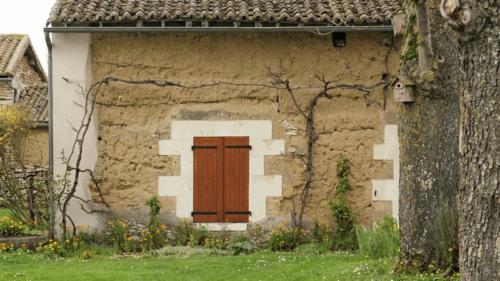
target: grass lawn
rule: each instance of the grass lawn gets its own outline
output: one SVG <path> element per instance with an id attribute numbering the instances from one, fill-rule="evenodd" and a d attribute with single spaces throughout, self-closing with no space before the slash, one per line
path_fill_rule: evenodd
<path id="1" fill-rule="evenodd" d="M 85 280 L 117 280 L 121 281 L 152 280 L 281 280 L 374 280 L 378 281 L 389 280 L 446 280 L 436 279 L 430 276 L 398 276 L 391 274 L 394 262 L 388 259 L 380 260 L 368 260 L 355 254 L 335 253 L 320 255 L 301 253 L 276 253 L 264 251 L 244 256 L 205 256 L 183 257 L 166 256 L 160 257 L 143 256 L 139 257 L 129 256 L 95 256 L 86 261 L 79 258 L 49 258 L 39 254 L 13 253 L 6 253 L 0 254 L 0 280 L 68 280 L 72 281 Z"/>

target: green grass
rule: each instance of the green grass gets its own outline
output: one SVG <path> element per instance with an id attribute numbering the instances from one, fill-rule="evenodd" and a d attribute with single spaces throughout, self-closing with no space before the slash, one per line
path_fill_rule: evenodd
<path id="1" fill-rule="evenodd" d="M 391 273 L 395 261 L 386 259 L 370 260 L 355 254 L 337 253 L 331 253 L 320 255 L 301 253 L 277 253 L 265 251 L 245 256 L 204 256 L 184 257 L 164 256 L 160 257 L 144 256 L 95 256 L 86 261 L 80 258 L 49 258 L 39 254 L 15 253 L 6 253 L 0 254 L 0 280 L 69 280 L 73 281 L 84 280 L 117 280 L 121 281 L 152 280 L 187 280 L 191 281 L 202 280 L 283 280 L 291 281 L 296 280 L 375 280 L 379 281 L 390 280 L 446 280 L 433 278 L 429 276 L 397 276 Z"/>
<path id="2" fill-rule="evenodd" d="M 0 208 L 0 218 L 1 218 L 10 214 L 10 211 L 9 210 L 4 208 Z"/>

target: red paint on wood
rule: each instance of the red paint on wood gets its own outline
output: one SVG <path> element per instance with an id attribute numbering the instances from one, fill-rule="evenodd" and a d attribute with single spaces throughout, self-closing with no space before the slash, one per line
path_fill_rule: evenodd
<path id="1" fill-rule="evenodd" d="M 249 137 L 195 137 L 193 142 L 194 164 L 194 188 L 193 192 L 194 196 L 194 205 L 193 222 L 248 222 L 249 215 L 245 213 L 249 210 Z M 207 214 L 204 212 L 213 212 L 213 214 Z"/>

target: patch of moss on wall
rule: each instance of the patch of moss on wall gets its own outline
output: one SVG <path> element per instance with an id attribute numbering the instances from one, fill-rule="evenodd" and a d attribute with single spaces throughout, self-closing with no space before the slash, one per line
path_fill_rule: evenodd
<path id="1" fill-rule="evenodd" d="M 411 15 L 408 20 L 406 30 L 405 28 L 404 40 L 403 38 L 404 46 L 403 51 L 400 58 L 401 59 L 401 63 L 405 63 L 408 61 L 418 58 L 417 45 L 417 37 L 415 33 L 414 32 L 414 27 L 416 23 L 416 15 Z"/>

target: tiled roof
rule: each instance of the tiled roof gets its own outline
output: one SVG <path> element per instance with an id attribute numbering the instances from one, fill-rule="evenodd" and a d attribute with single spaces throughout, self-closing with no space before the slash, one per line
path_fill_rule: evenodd
<path id="1" fill-rule="evenodd" d="M 36 63 L 36 67 L 42 74 L 44 78 L 42 80 L 44 83 L 45 74 L 39 63 L 38 59 L 31 46 L 31 43 L 28 35 L 8 34 L 0 34 L 0 76 L 9 77 L 13 77 L 23 57 L 27 54 L 35 59 Z M 48 102 L 47 87 L 45 83 L 41 85 L 25 85 L 30 82 L 29 81 L 16 81 L 19 95 L 19 103 L 25 105 L 31 112 L 34 121 L 38 123 L 46 123 L 48 120 Z"/>
<path id="2" fill-rule="evenodd" d="M 48 123 L 48 97 L 47 86 L 42 85 L 40 86 L 29 86 L 24 88 L 21 92 L 20 97 L 18 103 L 23 105 L 31 111 L 32 116 L 33 120 L 37 123 Z"/>
<path id="3" fill-rule="evenodd" d="M 0 76 L 12 76 L 17 65 L 22 58 L 24 54 L 30 43 L 29 37 L 26 35 L 9 34 L 7 35 L 0 34 Z"/>
<path id="4" fill-rule="evenodd" d="M 344 25 L 359 25 L 390 24 L 391 18 L 401 12 L 400 0 L 306 0 L 302 1 L 296 0 L 58 0 L 53 8 L 48 21 L 53 24 L 68 23 L 117 23 L 138 21 L 202 20 L 230 22 L 237 21 L 280 23 L 314 23 Z"/>

